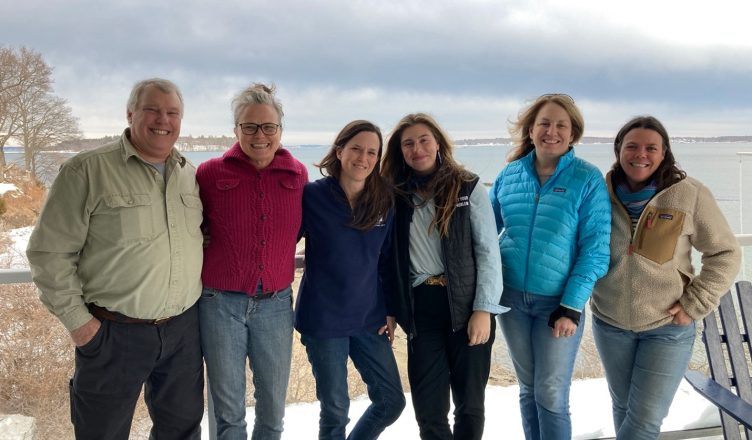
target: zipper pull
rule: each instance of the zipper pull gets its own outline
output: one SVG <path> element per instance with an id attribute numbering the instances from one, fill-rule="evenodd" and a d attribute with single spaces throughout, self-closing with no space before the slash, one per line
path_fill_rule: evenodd
<path id="1" fill-rule="evenodd" d="M 534 201 L 536 205 L 539 202 L 540 194 L 538 193 L 535 194 L 535 198 Z"/>
<path id="2" fill-rule="evenodd" d="M 654 213 L 652 212 L 648 214 L 646 221 L 646 225 L 647 229 L 652 229 L 654 225 Z"/>

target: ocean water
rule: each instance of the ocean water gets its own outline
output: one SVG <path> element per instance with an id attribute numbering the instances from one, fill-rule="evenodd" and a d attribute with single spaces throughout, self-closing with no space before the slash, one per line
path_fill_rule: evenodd
<path id="1" fill-rule="evenodd" d="M 738 233 L 752 233 L 752 188 L 752 173 L 752 156 L 739 156 L 737 152 L 752 152 L 752 142 L 745 143 L 686 143 L 673 145 L 674 154 L 681 167 L 691 176 L 701 181 L 711 190 L 734 231 Z M 472 146 L 455 148 L 455 158 L 467 168 L 480 176 L 482 182 L 491 184 L 505 164 L 505 157 L 510 148 L 509 144 L 493 146 Z M 611 166 L 614 160 L 613 148 L 611 144 L 584 144 L 576 147 L 576 155 L 594 164 L 605 174 Z M 311 181 L 320 178 L 321 174 L 314 164 L 321 160 L 328 150 L 327 146 L 289 147 L 293 155 L 307 166 Z M 223 152 L 186 152 L 186 156 L 196 165 L 211 158 L 220 156 Z M 6 162 L 22 164 L 22 154 L 15 152 L 6 152 Z M 45 176 L 45 181 L 50 181 L 52 176 Z"/>
<path id="2" fill-rule="evenodd" d="M 736 233 L 752 233 L 752 190 L 745 191 L 740 195 L 740 174 L 747 178 L 741 183 L 746 186 L 752 185 L 752 156 L 747 156 L 740 162 L 741 157 L 736 152 L 752 152 L 752 143 L 687 143 L 673 145 L 672 149 L 679 164 L 689 175 L 701 181 L 711 190 Z M 460 147 L 455 150 L 455 158 L 467 168 L 480 176 L 482 182 L 490 184 L 505 164 L 505 157 L 510 148 L 509 144 L 508 145 L 480 146 Z M 609 144 L 585 144 L 576 147 L 576 155 L 594 164 L 605 174 L 614 162 L 613 146 Z M 291 147 L 290 150 L 295 157 L 307 166 L 311 181 L 320 178 L 321 174 L 314 164 L 321 160 L 328 150 L 327 146 L 308 146 L 304 147 Z M 222 154 L 221 152 L 189 152 L 185 154 L 197 165 L 204 161 Z M 740 212 L 740 207 L 744 209 L 744 213 Z"/>
<path id="3" fill-rule="evenodd" d="M 701 181 L 711 190 L 735 233 L 752 233 L 752 155 L 740 156 L 737 152 L 752 152 L 752 142 L 744 143 L 677 143 L 672 146 L 675 156 L 681 167 L 691 176 Z M 505 157 L 510 148 L 509 144 L 508 145 L 480 146 L 458 147 L 455 151 L 455 158 L 467 168 L 480 176 L 482 183 L 491 184 L 505 164 Z M 594 164 L 605 174 L 614 162 L 613 148 L 611 144 L 584 144 L 576 147 L 576 155 Z M 311 181 L 322 177 L 315 164 L 322 159 L 328 150 L 329 146 L 297 146 L 289 148 L 293 155 L 307 166 Z M 186 152 L 186 156 L 196 165 L 211 158 L 220 156 L 223 152 Z M 752 276 L 752 249 L 747 248 L 746 263 L 742 274 L 747 279 Z M 13 162 L 22 163 L 22 155 L 17 152 L 6 153 L 6 159 L 9 163 Z M 52 180 L 47 176 L 46 181 Z"/>

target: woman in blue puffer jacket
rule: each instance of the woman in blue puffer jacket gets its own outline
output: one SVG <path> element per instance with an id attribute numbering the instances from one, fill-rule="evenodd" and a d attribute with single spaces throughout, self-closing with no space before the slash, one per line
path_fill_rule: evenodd
<path id="1" fill-rule="evenodd" d="M 584 126 L 582 115 L 570 96 L 561 94 L 550 94 L 541 96 L 521 112 L 510 133 L 518 140 L 508 157 L 509 163 L 499 174 L 490 192 L 491 201 L 495 216 L 502 259 L 504 287 L 502 305 L 510 307 L 512 311 L 499 316 L 499 322 L 507 343 L 520 385 L 520 405 L 524 431 L 528 440 L 570 439 L 569 392 L 576 354 L 583 333 L 584 319 L 582 312 L 596 281 L 606 273 L 609 263 L 610 205 L 604 179 L 595 166 L 575 156 L 573 145 L 582 137 Z"/>

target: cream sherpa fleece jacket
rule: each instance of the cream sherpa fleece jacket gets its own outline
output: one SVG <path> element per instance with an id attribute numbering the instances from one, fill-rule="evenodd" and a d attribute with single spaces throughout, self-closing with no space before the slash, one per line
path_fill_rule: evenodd
<path id="1" fill-rule="evenodd" d="M 631 229 L 631 222 L 626 210 L 614 193 L 610 171 L 606 179 L 612 207 L 611 255 L 608 274 L 597 282 L 591 300 L 591 310 L 596 317 L 613 326 L 629 331 L 646 331 L 668 324 L 673 320 L 668 310 L 678 299 L 689 316 L 696 320 L 700 320 L 718 306 L 720 298 L 734 281 L 740 267 L 741 251 L 733 233 L 710 191 L 698 181 L 688 177 L 656 194 L 643 211 L 633 235 Z M 700 273 L 695 275 L 691 261 L 692 246 L 702 254 Z"/>

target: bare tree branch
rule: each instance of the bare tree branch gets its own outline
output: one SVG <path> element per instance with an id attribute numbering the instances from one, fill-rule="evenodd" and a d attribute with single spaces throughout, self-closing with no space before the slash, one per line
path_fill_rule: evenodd
<path id="1" fill-rule="evenodd" d="M 51 76 L 52 70 L 45 62 L 39 53 L 23 47 L 17 50 L 10 48 L 0 47 L 0 166 L 4 167 L 6 163 L 3 149 L 8 140 L 14 137 L 20 128 L 18 104 L 23 96 L 33 96 L 39 93 L 50 93 L 52 82 Z"/>

